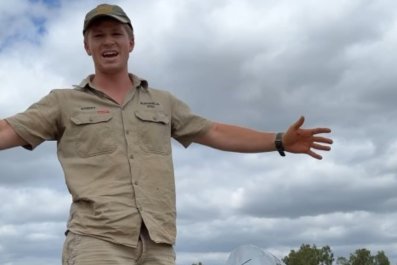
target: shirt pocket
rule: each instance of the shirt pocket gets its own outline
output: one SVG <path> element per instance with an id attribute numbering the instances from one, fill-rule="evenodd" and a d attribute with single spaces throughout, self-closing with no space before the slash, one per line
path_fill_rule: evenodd
<path id="1" fill-rule="evenodd" d="M 135 111 L 135 115 L 138 121 L 139 145 L 143 151 L 151 153 L 162 154 L 169 154 L 171 151 L 171 133 L 170 120 L 169 116 L 165 113 L 161 111 L 155 110 L 139 110 Z"/>
<path id="2" fill-rule="evenodd" d="M 112 131 L 111 123 L 112 115 L 110 114 L 82 113 L 81 113 L 71 117 L 71 121 L 73 122 L 74 126 L 76 140 L 75 145 L 78 154 L 82 157 L 90 157 L 105 154 L 111 153 L 115 151 L 117 146 L 114 140 L 114 135 Z"/>

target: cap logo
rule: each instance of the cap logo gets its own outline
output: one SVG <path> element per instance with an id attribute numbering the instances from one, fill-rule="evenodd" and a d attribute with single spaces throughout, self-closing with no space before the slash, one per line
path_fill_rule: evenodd
<path id="1" fill-rule="evenodd" d="M 98 6 L 96 9 L 96 13 L 99 14 L 105 14 L 112 13 L 113 9 L 113 6 L 107 5 L 100 5 L 102 6 Z"/>

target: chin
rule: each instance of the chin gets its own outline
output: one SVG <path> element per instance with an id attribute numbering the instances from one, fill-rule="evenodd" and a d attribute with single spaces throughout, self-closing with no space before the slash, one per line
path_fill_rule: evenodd
<path id="1" fill-rule="evenodd" d="M 99 72 L 101 72 L 107 74 L 114 74 L 122 72 L 126 69 L 125 67 L 115 66 L 108 66 L 106 67 L 100 67 L 98 68 Z"/>

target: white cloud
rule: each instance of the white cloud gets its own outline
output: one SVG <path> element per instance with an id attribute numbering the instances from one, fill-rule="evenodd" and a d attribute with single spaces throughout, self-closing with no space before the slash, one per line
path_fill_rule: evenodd
<path id="1" fill-rule="evenodd" d="M 131 70 L 147 78 L 152 85 L 169 90 L 187 102 L 196 111 L 212 119 L 244 125 L 263 130 L 284 130 L 303 113 L 307 119 L 306 127 L 331 126 L 335 143 L 331 153 L 323 153 L 324 160 L 316 161 L 306 157 L 289 154 L 283 159 L 275 153 L 246 155 L 226 153 L 194 146 L 186 150 L 178 146 L 174 147 L 179 231 L 177 244 L 178 264 L 187 264 L 201 261 L 205 264 L 224 264 L 229 252 L 239 244 L 252 243 L 270 251 L 280 258 L 303 243 L 328 244 L 339 255 L 347 256 L 356 249 L 366 247 L 373 251 L 384 250 L 393 262 L 397 262 L 396 243 L 396 162 L 397 140 L 393 121 L 396 116 L 395 101 L 396 35 L 395 4 L 389 1 L 335 1 L 326 5 L 320 1 L 202 1 L 163 0 L 159 1 L 123 1 L 118 2 L 130 15 L 135 26 L 136 46 L 130 62 Z M 5 117 L 21 111 L 54 88 L 67 87 L 78 82 L 93 70 L 91 59 L 84 52 L 81 31 L 84 13 L 101 1 L 60 1 L 60 5 L 51 8 L 40 1 L 18 0 L 0 3 L 0 78 L 1 82 L 0 117 Z M 60 166 L 56 161 L 56 145 L 44 144 L 32 153 L 17 149 L 0 153 L 0 193 L 2 197 L 0 223 L 0 264 L 58 264 L 70 199 L 65 189 Z M 21 237 L 26 240 L 23 245 L 17 245 Z"/>
<path id="2" fill-rule="evenodd" d="M 46 188 L 33 188 L 25 189 L 21 187 L 15 188 L 0 188 L 0 192 L 3 202 L 0 206 L 0 212 L 3 212 L 2 222 L 10 223 L 40 222 L 44 222 L 48 220 L 63 221 L 67 216 L 66 212 L 71 202 L 70 196 L 60 192 Z"/>

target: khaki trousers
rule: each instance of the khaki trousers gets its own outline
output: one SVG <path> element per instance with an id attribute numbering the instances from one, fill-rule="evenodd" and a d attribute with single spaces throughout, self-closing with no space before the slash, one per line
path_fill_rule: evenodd
<path id="1" fill-rule="evenodd" d="M 137 248 L 134 248 L 116 244 L 92 237 L 74 234 L 69 232 L 66 238 L 63 249 L 62 262 L 63 265 L 175 265 L 175 253 L 172 245 L 155 243 L 149 238 L 147 230 L 143 228 Z"/>

